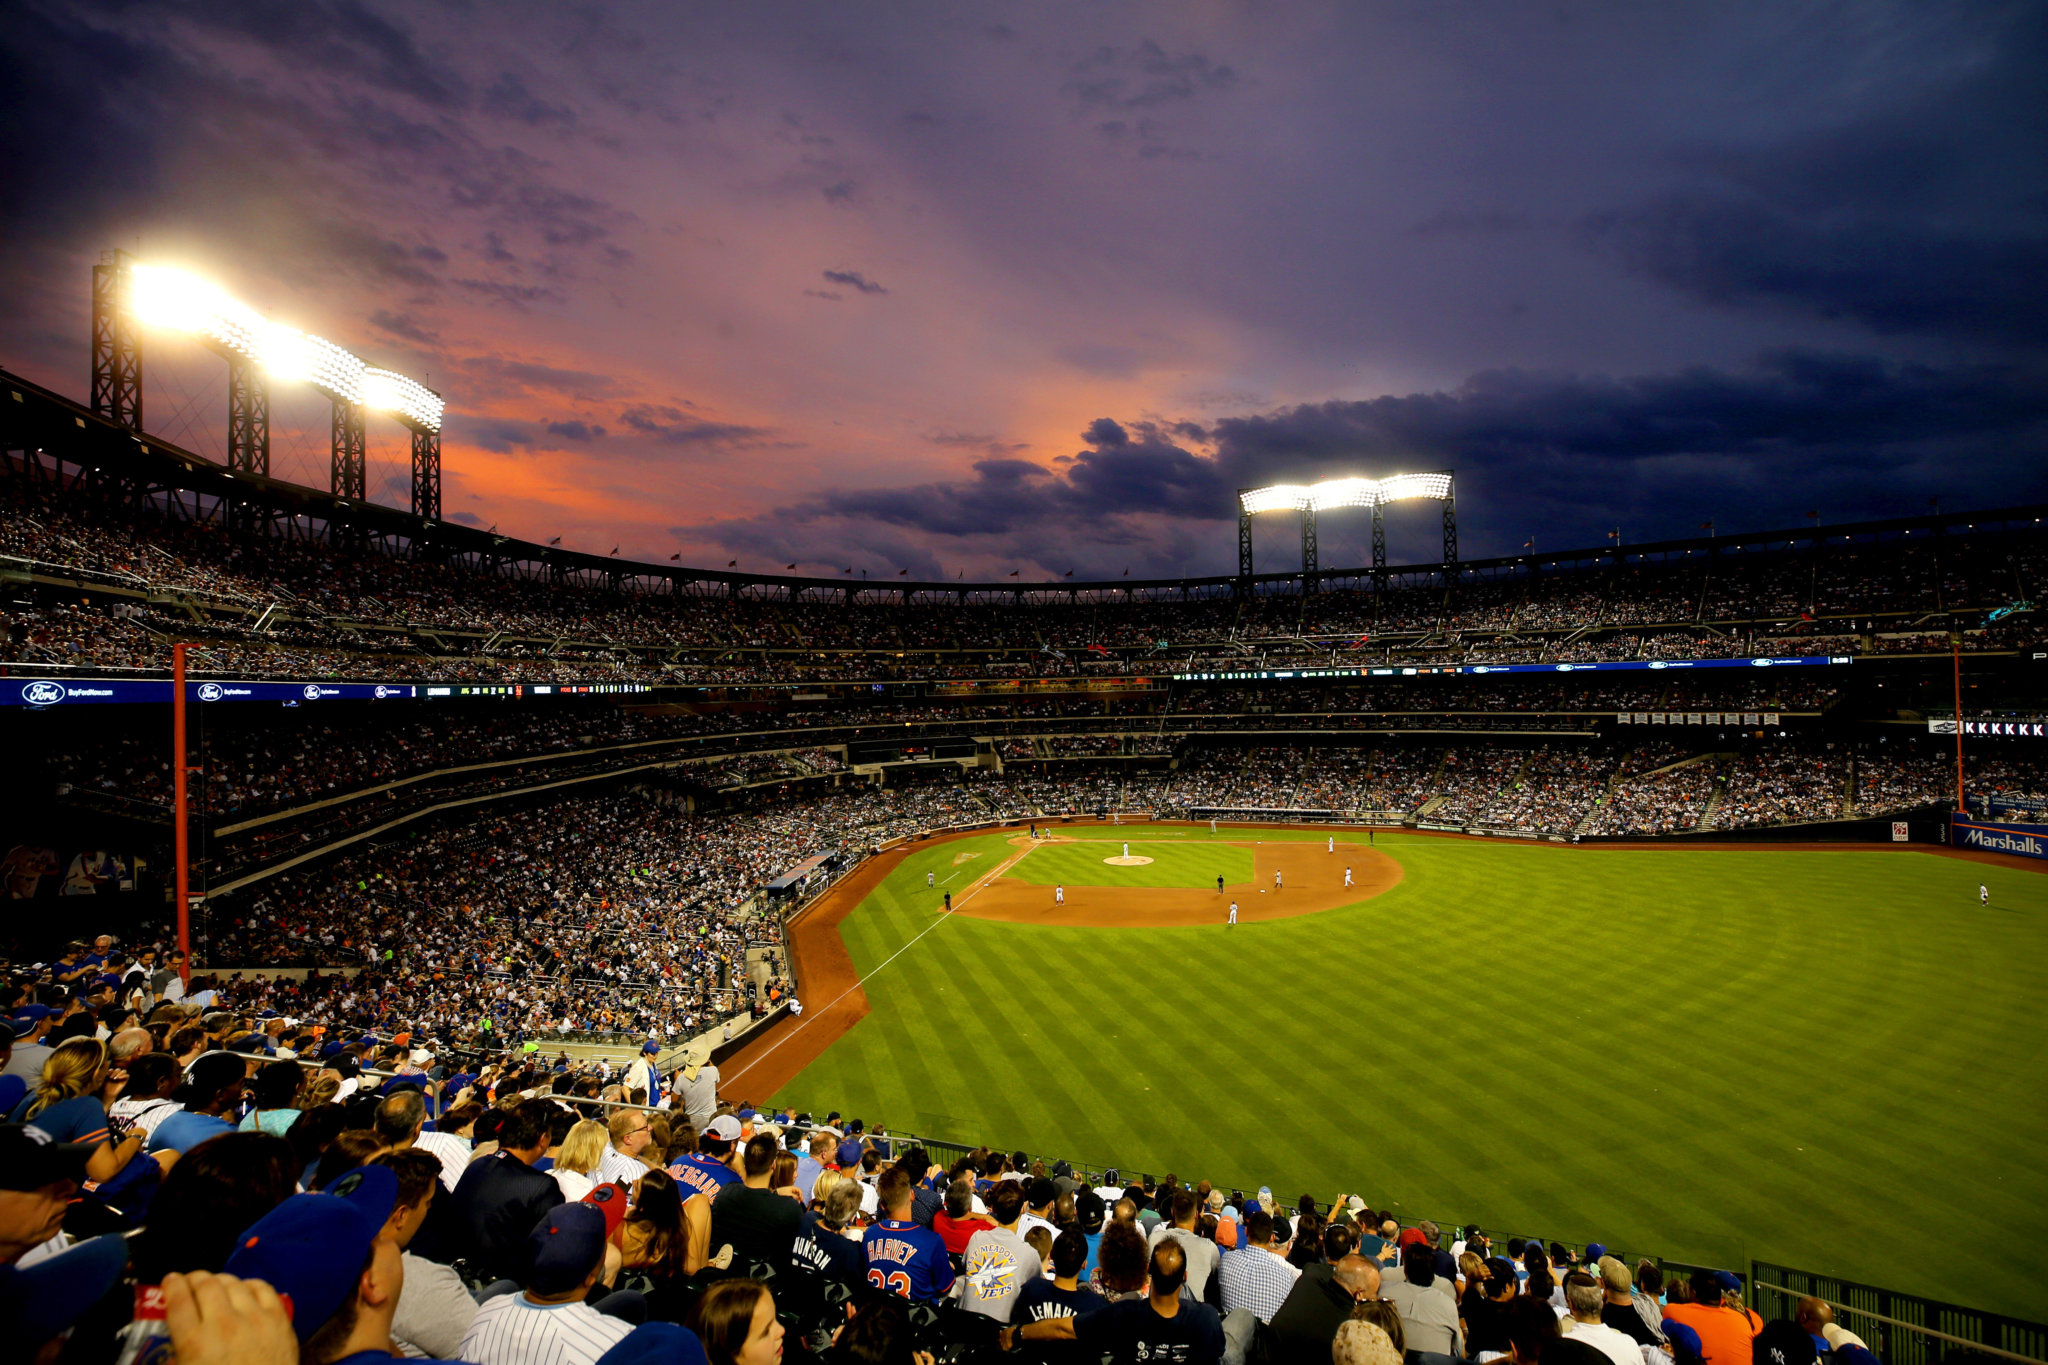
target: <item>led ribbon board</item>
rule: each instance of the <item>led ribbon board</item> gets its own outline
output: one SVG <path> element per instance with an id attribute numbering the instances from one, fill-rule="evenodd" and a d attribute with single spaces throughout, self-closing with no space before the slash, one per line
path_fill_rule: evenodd
<path id="1" fill-rule="evenodd" d="M 1444 473 L 1396 474 L 1383 479 L 1356 477 L 1327 480 L 1311 485 L 1274 485 L 1241 493 L 1241 511 L 1251 515 L 1280 510 L 1307 510 L 1320 511 L 1337 508 L 1369 507 L 1390 502 L 1414 499 L 1443 499 L 1451 496 L 1452 476 Z"/>
<path id="2" fill-rule="evenodd" d="M 337 344 L 265 318 L 210 283 L 178 269 L 137 263 L 130 268 L 129 308 L 139 321 L 151 326 L 194 334 L 258 363 L 275 379 L 306 383 L 338 401 L 390 413 L 419 430 L 439 431 L 445 406 L 440 396 L 412 378 L 372 366 Z"/>

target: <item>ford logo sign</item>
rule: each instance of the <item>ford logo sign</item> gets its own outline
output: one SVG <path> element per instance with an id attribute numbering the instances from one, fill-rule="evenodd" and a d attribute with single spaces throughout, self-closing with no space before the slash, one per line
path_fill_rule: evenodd
<path id="1" fill-rule="evenodd" d="M 215 683 L 206 683 L 199 686 L 197 693 L 198 698 L 202 701 L 210 702 L 220 700 L 224 694 L 221 686 Z"/>
<path id="2" fill-rule="evenodd" d="M 1773 665 L 1773 660 L 1764 658 L 1754 658 L 1749 662 L 1756 667 L 1769 667 Z"/>
<path id="3" fill-rule="evenodd" d="M 1662 660 L 1649 662 L 1648 667 L 1654 670 L 1661 670 L 1666 668 L 1667 664 Z"/>
<path id="4" fill-rule="evenodd" d="M 302 695 L 308 700 L 316 700 L 320 698 L 321 694 L 320 688 L 317 685 L 309 684 L 302 689 Z"/>
<path id="5" fill-rule="evenodd" d="M 20 693 L 25 703 L 34 706 L 45 706 L 63 702 L 67 693 L 62 685 L 48 681 L 35 681 L 24 685 Z"/>

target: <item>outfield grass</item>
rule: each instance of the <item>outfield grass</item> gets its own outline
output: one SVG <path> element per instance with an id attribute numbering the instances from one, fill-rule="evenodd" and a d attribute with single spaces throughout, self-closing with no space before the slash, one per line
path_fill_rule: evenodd
<path id="1" fill-rule="evenodd" d="M 2048 1181 L 2039 1136 L 2048 1124 L 2048 876 L 1913 852 L 1576 848 L 1381 834 L 1406 876 L 1382 897 L 1324 914 L 1236 926 L 1095 930 L 933 917 L 925 877 L 979 871 L 1013 851 L 996 835 L 918 851 L 844 923 L 842 933 L 863 976 L 927 928 L 933 931 L 865 983 L 874 1012 L 783 1091 L 783 1098 L 933 1135 L 1328 1198 L 1353 1191 L 1406 1213 L 1734 1266 L 1753 1257 L 2038 1319 L 2048 1318 L 2048 1290 L 2012 1241 L 2048 1224 Z M 1322 833 L 1262 831 L 1254 837 L 1321 840 Z M 1181 835 L 1193 852 L 1210 838 L 1203 827 Z"/>
<path id="2" fill-rule="evenodd" d="M 1219 875 L 1229 884 L 1250 882 L 1254 875 L 1254 851 L 1224 843 L 1197 843 L 1185 841 L 1129 841 L 1133 856 L 1153 857 L 1153 863 L 1136 866 L 1111 866 L 1102 860 L 1120 854 L 1125 841 L 1120 839 L 1041 844 L 1006 874 L 1015 879 L 1042 886 L 1161 887 L 1214 888 Z"/>

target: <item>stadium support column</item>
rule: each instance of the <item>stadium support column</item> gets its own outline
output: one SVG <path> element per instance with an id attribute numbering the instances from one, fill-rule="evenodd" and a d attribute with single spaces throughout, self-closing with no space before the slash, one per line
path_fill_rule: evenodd
<path id="1" fill-rule="evenodd" d="M 1253 571 L 1252 526 L 1250 514 L 1244 509 L 1243 494 L 1244 490 L 1240 490 L 1240 512 L 1238 532 L 1239 562 L 1237 592 L 1239 596 L 1249 596 Z"/>
<path id="2" fill-rule="evenodd" d="M 331 445 L 331 493 L 338 498 L 367 499 L 364 410 L 360 404 L 336 399 L 332 404 Z"/>
<path id="3" fill-rule="evenodd" d="M 1301 524 L 1303 567 L 1303 581 L 1302 592 L 1315 592 L 1318 574 L 1317 514 L 1314 506 L 1305 506 L 1301 513 Z"/>
<path id="4" fill-rule="evenodd" d="M 226 462 L 231 471 L 267 476 L 270 472 L 271 441 L 267 379 L 255 361 L 231 350 L 227 354 L 229 381 L 229 426 Z"/>
<path id="5" fill-rule="evenodd" d="M 188 752 L 186 722 L 186 643 L 173 644 L 172 673 L 173 782 L 175 915 L 178 949 L 182 956 L 181 979 L 188 985 L 190 977 L 190 937 L 188 817 Z"/>
<path id="6" fill-rule="evenodd" d="M 414 429 L 411 434 L 412 478 L 411 509 L 414 515 L 433 521 L 440 521 L 442 512 L 441 440 L 439 432 Z"/>
<path id="7" fill-rule="evenodd" d="M 1458 553 L 1454 486 L 1445 495 L 1442 501 L 1443 564 L 1446 577 L 1454 576 L 1457 571 Z"/>
<path id="8" fill-rule="evenodd" d="M 91 310 L 92 345 L 91 410 L 126 427 L 140 430 L 143 418 L 140 330 L 127 306 L 131 259 L 126 252 L 115 250 L 103 253 L 101 262 L 93 267 Z"/>

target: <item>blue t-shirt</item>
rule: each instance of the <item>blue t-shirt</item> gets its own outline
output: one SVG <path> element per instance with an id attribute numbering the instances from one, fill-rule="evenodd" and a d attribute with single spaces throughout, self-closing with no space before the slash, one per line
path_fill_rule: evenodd
<path id="1" fill-rule="evenodd" d="M 32 1093 L 18 1103 L 10 1117 L 10 1122 L 31 1124 L 57 1142 L 97 1143 L 107 1141 L 110 1135 L 105 1111 L 96 1095 L 85 1095 L 62 1101 L 29 1116 L 27 1111 L 35 1100 Z"/>
<path id="2" fill-rule="evenodd" d="M 686 1154 L 668 1168 L 669 1173 L 693 1193 L 702 1193 L 715 1198 L 723 1186 L 740 1180 L 739 1176 L 723 1163 L 711 1160 L 698 1154 Z"/>
<path id="3" fill-rule="evenodd" d="M 165 1119 L 154 1131 L 148 1149 L 151 1154 L 169 1149 L 182 1154 L 215 1136 L 235 1132 L 235 1126 L 227 1120 L 190 1111 L 181 1111 Z"/>
<path id="4" fill-rule="evenodd" d="M 870 1226 L 864 1238 L 868 1283 L 918 1301 L 935 1301 L 943 1297 L 953 1286 L 955 1275 L 943 1240 L 934 1232 L 914 1223 L 880 1219 Z"/>
<path id="5" fill-rule="evenodd" d="M 26 1079 L 18 1075 L 0 1075 L 0 1112 L 11 1113 L 26 1097 L 28 1086 Z"/>

